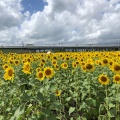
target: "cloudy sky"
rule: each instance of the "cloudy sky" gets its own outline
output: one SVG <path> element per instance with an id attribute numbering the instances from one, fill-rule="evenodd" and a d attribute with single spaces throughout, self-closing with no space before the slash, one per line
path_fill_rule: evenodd
<path id="1" fill-rule="evenodd" d="M 98 44 L 103 43 L 101 44 L 112 43 L 120 43 L 120 0 L 0 0 L 0 46 L 11 45 L 34 44 L 34 45 L 51 44 L 57 45 L 58 44 L 92 44 L 90 43 Z"/>

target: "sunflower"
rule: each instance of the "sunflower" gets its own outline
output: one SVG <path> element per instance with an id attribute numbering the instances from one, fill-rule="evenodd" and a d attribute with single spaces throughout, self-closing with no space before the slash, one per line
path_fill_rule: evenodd
<path id="1" fill-rule="evenodd" d="M 10 64 L 14 64 L 14 62 L 12 58 L 11 58 L 9 59 L 8 60 L 9 65 Z"/>
<path id="2" fill-rule="evenodd" d="M 113 60 L 109 60 L 109 66 L 112 66 L 114 62 Z"/>
<path id="3" fill-rule="evenodd" d="M 61 60 L 65 60 L 65 56 L 63 56 L 62 55 Z"/>
<path id="4" fill-rule="evenodd" d="M 51 59 L 51 55 L 47 55 L 47 59 L 50 60 Z"/>
<path id="5" fill-rule="evenodd" d="M 113 82 L 118 83 L 120 83 L 120 75 L 118 74 L 117 74 L 113 76 Z"/>
<path id="6" fill-rule="evenodd" d="M 13 80 L 14 76 L 14 71 L 13 67 L 9 66 L 9 67 L 5 69 L 5 73 L 3 77 L 5 80 Z"/>
<path id="7" fill-rule="evenodd" d="M 9 66 L 9 65 L 5 63 L 2 67 L 3 67 L 4 70 L 8 68 Z"/>
<path id="8" fill-rule="evenodd" d="M 56 65 L 57 64 L 57 60 L 52 60 L 52 65 Z"/>
<path id="9" fill-rule="evenodd" d="M 32 60 L 29 56 L 26 60 L 27 62 L 31 63 Z"/>
<path id="10" fill-rule="evenodd" d="M 22 68 L 24 69 L 22 71 L 27 74 L 31 74 L 31 68 L 30 63 L 26 62 L 25 62 Z"/>
<path id="11" fill-rule="evenodd" d="M 79 65 L 81 63 L 77 60 L 75 61 L 76 65 Z"/>
<path id="12" fill-rule="evenodd" d="M 38 80 L 43 81 L 45 77 L 44 72 L 42 71 L 40 71 L 36 73 L 36 76 Z"/>
<path id="13" fill-rule="evenodd" d="M 57 64 L 53 66 L 55 67 L 54 68 L 57 70 L 59 70 L 59 65 Z"/>
<path id="14" fill-rule="evenodd" d="M 72 68 L 77 68 L 77 66 L 76 62 L 72 62 Z"/>
<path id="15" fill-rule="evenodd" d="M 20 61 L 18 60 L 14 60 L 14 63 L 16 66 L 20 64 Z"/>
<path id="16" fill-rule="evenodd" d="M 87 61 L 87 63 L 90 63 L 95 61 L 91 58 L 88 58 Z"/>
<path id="17" fill-rule="evenodd" d="M 91 63 L 86 63 L 85 65 L 86 71 L 90 71 L 89 72 L 94 70 L 94 65 Z"/>
<path id="18" fill-rule="evenodd" d="M 47 78 L 52 78 L 54 75 L 54 69 L 50 67 L 46 67 L 45 69 L 44 67 L 44 73 Z"/>
<path id="19" fill-rule="evenodd" d="M 70 61 L 70 57 L 68 55 L 65 59 L 68 61 L 69 59 Z"/>
<path id="20" fill-rule="evenodd" d="M 120 64 L 116 63 L 113 63 L 112 68 L 113 71 L 116 72 L 120 72 Z"/>
<path id="21" fill-rule="evenodd" d="M 60 96 L 61 95 L 61 91 L 59 90 L 55 90 L 55 96 Z"/>
<path id="22" fill-rule="evenodd" d="M 61 68 L 67 69 L 68 67 L 68 66 L 67 62 L 65 62 L 61 64 Z"/>
<path id="23" fill-rule="evenodd" d="M 104 58 L 102 61 L 103 65 L 102 63 L 103 66 L 108 64 L 109 62 L 107 58 Z"/>
<path id="24" fill-rule="evenodd" d="M 42 71 L 41 70 L 41 68 L 39 66 L 37 69 L 36 67 L 36 72 Z"/>
<path id="25" fill-rule="evenodd" d="M 42 63 L 46 63 L 46 61 L 43 57 L 41 60 Z"/>
<path id="26" fill-rule="evenodd" d="M 86 68 L 85 65 L 82 65 L 81 68 L 83 72 L 86 72 Z"/>
<path id="27" fill-rule="evenodd" d="M 42 68 L 44 68 L 45 64 L 46 63 L 40 62 L 39 66 Z"/>
<path id="28" fill-rule="evenodd" d="M 56 55 L 53 55 L 52 58 L 53 59 L 57 60 L 58 59 Z"/>
<path id="29" fill-rule="evenodd" d="M 107 75 L 102 74 L 98 77 L 98 81 L 103 85 L 107 85 L 109 82 L 110 81 L 108 77 L 107 76 Z"/>

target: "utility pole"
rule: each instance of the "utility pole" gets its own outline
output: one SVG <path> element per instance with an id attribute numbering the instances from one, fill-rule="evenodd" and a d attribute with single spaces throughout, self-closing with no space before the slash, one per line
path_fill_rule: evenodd
<path id="1" fill-rule="evenodd" d="M 24 42 L 22 40 L 22 45 L 24 48 Z"/>

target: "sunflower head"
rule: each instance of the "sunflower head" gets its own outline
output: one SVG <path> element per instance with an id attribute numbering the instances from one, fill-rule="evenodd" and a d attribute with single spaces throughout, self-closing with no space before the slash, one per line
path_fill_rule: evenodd
<path id="1" fill-rule="evenodd" d="M 31 68 L 30 63 L 26 62 L 25 62 L 22 68 L 24 69 L 22 71 L 27 74 L 31 74 Z"/>
<path id="2" fill-rule="evenodd" d="M 120 75 L 118 74 L 117 74 L 113 76 L 113 82 L 118 83 L 116 84 L 120 83 Z"/>
<path id="3" fill-rule="evenodd" d="M 4 76 L 3 76 L 5 80 L 13 80 L 14 76 L 14 71 L 13 67 L 9 66 L 9 67 L 5 69 L 5 72 Z"/>
<path id="4" fill-rule="evenodd" d="M 107 85 L 109 82 L 109 78 L 107 77 L 108 76 L 103 74 L 98 77 L 98 81 L 103 85 Z"/>
<path id="5" fill-rule="evenodd" d="M 36 67 L 36 72 L 42 71 L 41 70 L 41 68 L 39 66 L 37 69 Z"/>
<path id="6" fill-rule="evenodd" d="M 52 78 L 54 75 L 54 69 L 50 67 L 46 67 L 45 69 L 44 67 L 44 73 L 47 78 Z"/>
<path id="7" fill-rule="evenodd" d="M 61 64 L 61 68 L 66 69 L 68 68 L 68 66 L 67 62 L 65 62 Z"/>
<path id="8" fill-rule="evenodd" d="M 54 65 L 55 70 L 59 70 L 60 68 L 58 64 Z"/>
<path id="9" fill-rule="evenodd" d="M 108 58 L 107 60 L 106 58 L 102 60 L 103 64 L 103 65 L 107 65 L 108 63 Z"/>
<path id="10" fill-rule="evenodd" d="M 85 66 L 86 67 L 86 71 L 90 71 L 89 72 L 94 70 L 94 65 L 91 63 L 86 63 Z"/>
<path id="11" fill-rule="evenodd" d="M 45 76 L 43 71 L 40 71 L 36 73 L 36 76 L 38 80 L 43 81 Z"/>
<path id="12" fill-rule="evenodd" d="M 76 62 L 72 62 L 72 68 L 77 68 L 77 66 Z"/>
<path id="13" fill-rule="evenodd" d="M 57 60 L 52 60 L 52 65 L 56 65 L 57 64 Z"/>
<path id="14" fill-rule="evenodd" d="M 116 63 L 115 62 L 112 66 L 112 70 L 115 72 L 120 72 L 120 64 Z"/>
<path id="15" fill-rule="evenodd" d="M 14 63 L 16 66 L 20 64 L 20 61 L 18 60 L 14 60 Z"/>
<path id="16" fill-rule="evenodd" d="M 38 65 L 42 68 L 44 68 L 45 64 L 45 63 L 42 62 Z"/>
<path id="17" fill-rule="evenodd" d="M 45 63 L 46 61 L 43 57 L 41 60 L 42 63 Z"/>
<path id="18" fill-rule="evenodd" d="M 9 59 L 8 60 L 9 65 L 10 64 L 14 64 L 14 62 L 12 58 L 11 58 Z"/>
<path id="19" fill-rule="evenodd" d="M 4 70 L 8 68 L 9 66 L 9 65 L 5 63 L 2 67 L 3 67 Z"/>
<path id="20" fill-rule="evenodd" d="M 59 90 L 55 90 L 55 96 L 60 96 L 61 95 L 61 91 Z"/>

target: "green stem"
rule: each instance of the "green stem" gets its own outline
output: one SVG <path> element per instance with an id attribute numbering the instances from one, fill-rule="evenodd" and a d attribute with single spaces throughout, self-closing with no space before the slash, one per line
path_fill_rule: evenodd
<path id="1" fill-rule="evenodd" d="M 62 120 L 62 112 L 60 108 L 60 120 Z M 59 96 L 60 104 L 62 106 L 61 96 Z"/>
<path id="2" fill-rule="evenodd" d="M 107 116 L 107 120 L 110 120 L 108 113 L 109 111 L 108 100 L 107 96 L 108 96 L 107 84 L 105 87 L 106 91 L 105 89 L 106 93 L 106 102 L 105 100 L 106 104 L 107 115 L 105 116 Z"/>
<path id="3" fill-rule="evenodd" d="M 120 108 L 119 103 L 117 100 L 117 98 L 116 101 L 116 119 L 119 111 L 119 106 Z M 116 99 L 119 92 L 119 86 L 120 85 L 116 84 L 116 97 Z"/>
<path id="4" fill-rule="evenodd" d="M 89 85 L 89 98 L 91 98 L 91 79 L 90 81 L 91 76 L 90 73 L 88 73 L 87 78 Z"/>

